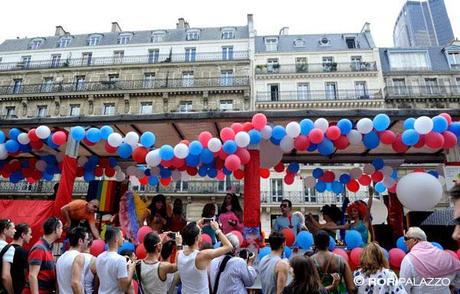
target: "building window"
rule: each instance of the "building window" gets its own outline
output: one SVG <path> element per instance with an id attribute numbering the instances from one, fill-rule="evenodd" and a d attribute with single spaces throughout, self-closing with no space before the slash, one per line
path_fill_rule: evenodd
<path id="1" fill-rule="evenodd" d="M 120 34 L 118 38 L 117 43 L 119 45 L 125 45 L 129 43 L 132 37 L 132 34 Z"/>
<path id="2" fill-rule="evenodd" d="M 452 69 L 460 69 L 460 52 L 451 52 L 453 53 L 448 53 L 448 57 L 449 63 Z"/>
<path id="3" fill-rule="evenodd" d="M 158 63 L 159 59 L 159 49 L 152 49 L 148 50 L 148 63 Z"/>
<path id="4" fill-rule="evenodd" d="M 402 96 L 407 95 L 407 89 L 405 81 L 405 79 L 393 79 L 393 82 L 392 95 Z"/>
<path id="5" fill-rule="evenodd" d="M 92 52 L 86 52 L 82 53 L 82 66 L 90 66 L 92 63 Z"/>
<path id="6" fill-rule="evenodd" d="M 185 62 L 194 62 L 196 59 L 196 48 L 185 48 Z"/>
<path id="7" fill-rule="evenodd" d="M 148 89 L 149 88 L 154 88 L 155 80 L 155 73 L 146 73 L 144 74 L 143 87 Z"/>
<path id="8" fill-rule="evenodd" d="M 389 55 L 389 61 L 391 69 L 396 70 L 426 70 L 430 68 L 428 60 L 427 52 L 391 52 Z"/>
<path id="9" fill-rule="evenodd" d="M 162 42 L 163 41 L 165 36 L 165 32 L 163 31 L 156 31 L 158 32 L 153 32 L 152 34 L 151 41 L 154 43 L 158 42 Z"/>
<path id="10" fill-rule="evenodd" d="M 271 58 L 267 59 L 267 72 L 270 73 L 279 73 L 280 65 L 279 66 L 278 58 Z"/>
<path id="11" fill-rule="evenodd" d="M 360 71 L 364 69 L 366 68 L 362 62 L 362 57 L 360 56 L 352 56 L 351 59 L 351 66 L 353 71 Z"/>
<path id="12" fill-rule="evenodd" d="M 77 91 L 81 91 L 85 90 L 85 77 L 84 75 L 80 75 L 75 77 L 75 90 Z"/>
<path id="13" fill-rule="evenodd" d="M 278 38 L 265 38 L 265 47 L 266 51 L 277 51 L 278 47 L 277 49 L 278 42 Z"/>
<path id="14" fill-rule="evenodd" d="M 181 101 L 179 107 L 179 112 L 191 112 L 192 110 L 192 101 Z"/>
<path id="15" fill-rule="evenodd" d="M 110 74 L 108 75 L 107 88 L 110 89 L 114 89 L 119 80 L 119 74 Z"/>
<path id="16" fill-rule="evenodd" d="M 103 115 L 114 115 L 115 113 L 115 104 L 113 103 L 105 103 L 103 106 Z"/>
<path id="17" fill-rule="evenodd" d="M 224 29 L 222 32 L 222 39 L 235 39 L 235 30 L 233 29 Z"/>
<path id="18" fill-rule="evenodd" d="M 322 37 L 324 38 L 321 38 L 319 42 L 320 46 L 330 46 L 330 40 L 326 37 Z"/>
<path id="19" fill-rule="evenodd" d="M 22 92 L 22 79 L 14 79 L 13 82 L 12 93 L 14 94 L 18 94 Z"/>
<path id="20" fill-rule="evenodd" d="M 356 38 L 354 37 L 346 37 L 345 40 L 348 49 L 353 49 L 357 47 L 356 44 Z"/>
<path id="21" fill-rule="evenodd" d="M 21 59 L 21 64 L 22 68 L 27 69 L 29 69 L 31 65 L 31 56 L 22 56 Z"/>
<path id="22" fill-rule="evenodd" d="M 227 47 L 222 47 L 222 60 L 233 60 L 233 46 L 225 46 Z"/>
<path id="23" fill-rule="evenodd" d="M 294 47 L 299 48 L 305 47 L 306 43 L 305 40 L 298 38 L 300 39 L 295 39 L 293 43 Z"/>
<path id="24" fill-rule="evenodd" d="M 223 70 L 222 72 L 221 70 L 220 85 L 223 86 L 232 86 L 234 82 L 234 78 L 233 71 L 231 70 Z"/>
<path id="25" fill-rule="evenodd" d="M 41 89 L 41 92 L 52 92 L 53 88 L 53 78 L 51 77 L 46 77 L 48 78 L 44 78 Z"/>
<path id="26" fill-rule="evenodd" d="M 37 117 L 41 117 L 42 118 L 47 116 L 47 106 L 45 105 L 39 105 L 41 106 L 37 106 Z"/>
<path id="27" fill-rule="evenodd" d="M 438 80 L 435 78 L 425 78 L 425 94 L 431 95 L 434 94 L 440 94 L 440 89 L 438 84 Z"/>
<path id="28" fill-rule="evenodd" d="M 337 83 L 335 82 L 326 82 L 325 87 L 325 95 L 327 100 L 336 100 L 338 95 L 337 94 Z"/>
<path id="29" fill-rule="evenodd" d="M 14 118 L 16 117 L 15 106 L 8 106 L 6 107 L 5 108 L 5 114 L 6 118 Z"/>
<path id="30" fill-rule="evenodd" d="M 305 202 L 311 202 L 316 203 L 317 201 L 316 193 L 316 189 L 314 188 L 310 188 L 304 187 L 304 190 Z"/>
<path id="31" fill-rule="evenodd" d="M 33 50 L 37 49 L 42 45 L 44 40 L 42 39 L 35 39 L 33 40 L 32 40 L 29 46 L 30 49 Z"/>
<path id="32" fill-rule="evenodd" d="M 279 84 L 268 84 L 268 91 L 270 95 L 270 101 L 279 101 Z"/>
<path id="33" fill-rule="evenodd" d="M 113 63 L 117 64 L 121 64 L 123 62 L 124 52 L 123 50 L 118 50 L 113 52 Z"/>
<path id="34" fill-rule="evenodd" d="M 186 36 L 186 40 L 188 41 L 195 40 L 199 40 L 200 36 L 200 31 L 198 30 L 189 30 L 188 32 L 187 30 Z"/>
<path id="35" fill-rule="evenodd" d="M 355 87 L 356 95 L 358 99 L 368 99 L 370 98 L 369 95 L 366 82 L 364 81 L 359 81 L 355 82 Z"/>
<path id="36" fill-rule="evenodd" d="M 220 100 L 220 105 L 219 110 L 222 111 L 232 111 L 233 109 L 233 100 Z"/>
<path id="37" fill-rule="evenodd" d="M 91 35 L 88 39 L 88 46 L 95 46 L 99 45 L 102 38 L 102 36 L 100 35 Z"/>
<path id="38" fill-rule="evenodd" d="M 298 83 L 297 86 L 297 99 L 300 100 L 308 100 L 311 98 L 310 95 L 310 88 L 309 83 Z"/>
<path id="39" fill-rule="evenodd" d="M 458 77 L 457 76 L 456 81 L 457 86 L 460 86 L 460 77 Z"/>
<path id="40" fill-rule="evenodd" d="M 80 116 L 80 105 L 78 104 L 71 104 L 70 107 L 70 116 Z"/>
<path id="41" fill-rule="evenodd" d="M 69 47 L 67 46 L 71 43 L 72 39 L 71 37 L 63 37 L 59 39 L 57 46 L 59 48 L 64 48 Z"/>
<path id="42" fill-rule="evenodd" d="M 322 58 L 323 71 L 326 72 L 333 72 L 337 71 L 337 63 L 334 62 L 334 58 L 330 56 L 328 56 Z"/>
<path id="43" fill-rule="evenodd" d="M 52 68 L 56 68 L 60 67 L 61 54 L 54 54 L 52 55 L 51 56 L 51 66 Z"/>
<path id="44" fill-rule="evenodd" d="M 282 179 L 271 179 L 271 189 L 272 201 L 275 202 L 281 202 L 283 198 L 283 183 Z"/>
<path id="45" fill-rule="evenodd" d="M 194 76 L 193 72 L 183 72 L 182 77 L 182 86 L 185 87 L 193 87 L 194 83 Z"/>
<path id="46" fill-rule="evenodd" d="M 295 60 L 296 72 L 299 73 L 304 73 L 308 72 L 307 58 L 305 57 L 297 57 Z"/>
<path id="47" fill-rule="evenodd" d="M 153 109 L 152 104 L 151 102 L 142 102 L 140 105 L 140 114 L 151 114 L 153 113 Z"/>

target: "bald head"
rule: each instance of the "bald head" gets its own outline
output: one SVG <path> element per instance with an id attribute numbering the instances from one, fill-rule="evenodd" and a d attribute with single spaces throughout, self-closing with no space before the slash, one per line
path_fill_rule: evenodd
<path id="1" fill-rule="evenodd" d="M 89 201 L 87 205 L 87 208 L 90 213 L 94 213 L 97 212 L 97 211 L 99 207 L 99 201 L 96 199 L 92 199 L 94 200 Z"/>

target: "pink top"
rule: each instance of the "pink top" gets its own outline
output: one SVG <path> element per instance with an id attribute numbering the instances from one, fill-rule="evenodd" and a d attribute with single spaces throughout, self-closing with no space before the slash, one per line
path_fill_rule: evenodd
<path id="1" fill-rule="evenodd" d="M 230 212 L 221 213 L 219 216 L 219 222 L 220 222 L 222 226 L 222 230 L 224 234 L 227 234 L 234 230 L 242 232 L 243 230 L 243 225 L 239 220 L 237 216 L 233 211 L 228 211 Z M 233 227 L 229 222 L 233 221 L 237 224 Z"/>

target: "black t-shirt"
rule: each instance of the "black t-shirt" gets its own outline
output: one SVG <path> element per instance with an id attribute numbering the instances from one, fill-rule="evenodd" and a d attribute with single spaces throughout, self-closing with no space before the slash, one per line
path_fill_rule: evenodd
<path id="1" fill-rule="evenodd" d="M 15 249 L 13 264 L 11 266 L 11 275 L 13 283 L 14 291 L 15 294 L 21 294 L 25 286 L 25 274 L 28 269 L 28 251 L 21 246 L 14 244 L 12 245 Z"/>

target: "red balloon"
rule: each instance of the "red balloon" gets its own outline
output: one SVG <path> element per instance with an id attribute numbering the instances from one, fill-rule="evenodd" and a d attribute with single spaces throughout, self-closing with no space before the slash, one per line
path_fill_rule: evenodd
<path id="1" fill-rule="evenodd" d="M 240 168 L 241 164 L 241 160 L 240 159 L 237 155 L 233 154 L 230 154 L 225 160 L 225 166 L 228 170 L 233 171 L 234 171 Z"/>
<path id="2" fill-rule="evenodd" d="M 359 247 L 352 249 L 350 253 L 350 265 L 352 269 L 356 269 L 360 264 L 360 260 L 362 252 L 363 249 Z"/>
<path id="3" fill-rule="evenodd" d="M 443 147 L 444 143 L 444 136 L 439 133 L 435 132 L 431 131 L 433 132 L 428 133 L 425 138 L 426 144 L 429 148 L 434 149 L 439 149 Z"/>
<path id="4" fill-rule="evenodd" d="M 440 116 L 444 117 L 447 121 L 449 126 L 452 122 L 452 119 L 450 115 L 447 113 L 441 113 Z"/>
<path id="5" fill-rule="evenodd" d="M 109 167 L 109 162 L 108 158 L 100 158 L 99 163 L 98 165 L 104 168 Z"/>
<path id="6" fill-rule="evenodd" d="M 105 242 L 102 240 L 98 239 L 93 241 L 91 246 L 90 249 L 90 254 L 96 257 L 105 251 Z"/>
<path id="7" fill-rule="evenodd" d="M 147 226 L 143 226 L 138 230 L 137 235 L 137 239 L 139 243 L 143 243 L 144 239 L 145 236 L 149 233 L 153 231 L 151 227 Z"/>
<path id="8" fill-rule="evenodd" d="M 359 190 L 360 186 L 358 182 L 354 179 L 351 179 L 353 180 L 349 180 L 351 181 L 347 183 L 347 186 L 346 184 L 348 190 L 352 192 L 357 192 Z"/>
<path id="9" fill-rule="evenodd" d="M 77 170 L 77 175 L 75 176 L 80 177 L 84 176 L 84 168 L 82 167 L 78 167 Z"/>
<path id="10" fill-rule="evenodd" d="M 110 153 L 114 153 L 116 152 L 118 148 L 116 147 L 114 147 L 109 144 L 107 143 L 109 142 L 105 142 L 105 143 L 104 147 L 107 152 Z"/>
<path id="11" fill-rule="evenodd" d="M 326 135 L 329 139 L 333 141 L 336 140 L 340 137 L 341 133 L 341 131 L 339 127 L 335 126 L 331 126 L 327 128 Z"/>
<path id="12" fill-rule="evenodd" d="M 135 149 L 134 150 L 132 154 L 132 157 L 136 162 L 140 164 L 145 163 L 145 158 L 147 154 L 149 151 L 147 148 L 143 147 L 138 147 Z"/>
<path id="13" fill-rule="evenodd" d="M 160 183 L 164 186 L 168 186 L 171 182 L 172 181 L 171 177 L 167 178 L 162 178 L 160 179 Z"/>
<path id="14" fill-rule="evenodd" d="M 233 123 L 231 126 L 231 127 L 235 134 L 236 134 L 242 131 L 243 129 L 243 125 L 240 123 Z"/>
<path id="15" fill-rule="evenodd" d="M 214 165 L 217 170 L 219 170 L 223 169 L 224 165 L 224 160 L 223 160 L 218 157 L 215 160 L 215 161 Z"/>
<path id="16" fill-rule="evenodd" d="M 99 166 L 95 168 L 94 173 L 95 176 L 100 177 L 103 175 L 103 168 Z"/>
<path id="17" fill-rule="evenodd" d="M 91 142 L 85 137 L 82 141 L 84 144 L 88 146 L 93 146 L 97 144 L 92 142 Z"/>
<path id="18" fill-rule="evenodd" d="M 361 185 L 366 186 L 370 185 L 371 181 L 371 177 L 370 177 L 367 175 L 361 175 L 358 179 L 358 180 Z"/>
<path id="19" fill-rule="evenodd" d="M 284 181 L 287 185 L 289 185 L 293 184 L 294 180 L 294 175 L 289 173 L 286 176 L 285 174 Z"/>
<path id="20" fill-rule="evenodd" d="M 444 144 L 443 148 L 445 148 L 447 149 L 455 147 L 457 143 L 457 138 L 455 134 L 449 131 L 446 131 L 442 133 L 442 134 L 444 138 Z"/>
<path id="21" fill-rule="evenodd" d="M 179 168 L 185 165 L 185 159 L 182 159 L 175 157 L 171 160 L 172 166 L 173 166 L 177 168 Z"/>
<path id="22" fill-rule="evenodd" d="M 113 177 L 115 174 L 115 170 L 112 168 L 108 167 L 103 171 L 105 171 L 105 175 L 108 177 Z"/>
<path id="23" fill-rule="evenodd" d="M 382 172 L 378 171 L 376 171 L 371 175 L 372 181 L 377 182 L 378 182 L 382 181 L 384 176 Z"/>
<path id="24" fill-rule="evenodd" d="M 265 179 L 269 178 L 270 174 L 270 173 L 269 169 L 265 168 L 260 168 L 259 171 L 260 176 Z"/>
<path id="25" fill-rule="evenodd" d="M 402 141 L 401 136 L 402 138 L 401 134 L 399 134 L 394 142 L 393 141 L 392 147 L 394 151 L 398 153 L 402 153 L 406 152 L 409 148 L 409 147 L 405 145 Z"/>
<path id="26" fill-rule="evenodd" d="M 394 132 L 390 130 L 386 130 L 379 133 L 379 135 L 380 141 L 384 144 L 389 145 L 394 143 L 396 139 L 396 136 Z"/>
<path id="27" fill-rule="evenodd" d="M 39 150 L 44 146 L 44 144 L 42 140 L 38 140 L 40 141 L 31 141 L 30 144 L 32 148 L 32 149 Z"/>
<path id="28" fill-rule="evenodd" d="M 146 256 L 147 255 L 146 250 L 143 244 L 142 243 L 138 245 L 135 252 L 137 260 L 138 259 L 144 259 Z"/>
<path id="29" fill-rule="evenodd" d="M 167 167 L 168 168 L 172 166 L 173 164 L 172 160 L 167 161 L 163 160 L 162 159 L 161 164 L 163 167 Z"/>
<path id="30" fill-rule="evenodd" d="M 392 193 L 396 193 L 397 183 L 395 183 L 392 187 L 388 188 L 388 191 Z"/>
<path id="31" fill-rule="evenodd" d="M 221 149 L 218 153 L 218 157 L 223 160 L 225 160 L 228 156 L 230 154 L 228 154 Z"/>
<path id="32" fill-rule="evenodd" d="M 22 171 L 23 176 L 27 178 L 28 177 L 32 177 L 33 169 L 31 168 L 23 168 Z"/>
<path id="33" fill-rule="evenodd" d="M 139 182 L 141 185 L 145 185 L 144 186 L 148 184 L 148 178 L 149 177 L 146 176 L 142 177 L 140 180 L 139 178 Z"/>
<path id="34" fill-rule="evenodd" d="M 326 171 L 320 179 L 325 182 L 333 182 L 335 178 L 335 174 L 331 171 Z"/>
<path id="35" fill-rule="evenodd" d="M 33 128 L 28 131 L 28 136 L 31 142 L 32 144 L 32 142 L 36 142 L 41 141 L 39 137 L 37 136 L 35 131 L 37 130 L 34 128 Z"/>
<path id="36" fill-rule="evenodd" d="M 235 133 L 232 128 L 226 127 L 220 131 L 220 138 L 221 138 L 223 142 L 230 140 L 234 140 L 235 134 Z"/>
<path id="37" fill-rule="evenodd" d="M 275 171 L 279 173 L 283 172 L 285 168 L 284 164 L 281 162 L 279 162 L 274 168 Z"/>
<path id="38" fill-rule="evenodd" d="M 187 169 L 186 169 L 188 174 L 191 176 L 195 176 L 196 175 L 198 171 L 197 172 L 197 168 L 193 167 L 187 167 Z"/>
<path id="39" fill-rule="evenodd" d="M 233 172 L 234 177 L 239 180 L 243 179 L 245 174 L 243 170 L 239 169 L 237 169 L 237 170 Z"/>
<path id="40" fill-rule="evenodd" d="M 341 256 L 348 264 L 349 262 L 349 257 L 347 253 L 344 249 L 339 248 L 335 248 L 332 252 L 337 255 Z"/>
<path id="41" fill-rule="evenodd" d="M 245 122 L 243 125 L 243 131 L 248 132 L 254 128 L 253 124 L 250 122 Z"/>
<path id="42" fill-rule="evenodd" d="M 422 148 L 425 144 L 425 135 L 421 135 L 419 137 L 419 141 L 412 147 L 416 148 Z"/>
<path id="43" fill-rule="evenodd" d="M 220 170 L 219 170 L 216 178 L 221 181 L 225 179 L 225 174 Z"/>
<path id="44" fill-rule="evenodd" d="M 322 130 L 318 129 L 319 128 L 315 128 L 311 130 L 309 134 L 310 141 L 315 144 L 318 144 L 322 142 L 324 138 L 324 134 L 323 134 Z"/>
<path id="45" fill-rule="evenodd" d="M 266 126 L 267 120 L 266 116 L 265 115 L 261 113 L 256 113 L 252 118 L 252 123 L 253 127 L 257 130 L 261 130 Z"/>
<path id="46" fill-rule="evenodd" d="M 294 146 L 297 151 L 306 151 L 310 144 L 310 140 L 309 140 L 308 136 L 300 135 L 294 139 Z"/>
<path id="47" fill-rule="evenodd" d="M 393 248 L 389 250 L 389 262 L 391 267 L 395 269 L 399 269 L 401 265 L 401 263 L 406 254 L 405 253 L 404 251 L 398 248 Z"/>
<path id="48" fill-rule="evenodd" d="M 52 137 L 52 142 L 57 145 L 61 145 L 66 143 L 67 137 L 66 133 L 62 131 L 58 131 L 54 133 Z"/>
<path id="49" fill-rule="evenodd" d="M 190 143 L 189 140 L 181 140 L 180 143 L 182 143 L 188 146 L 189 146 Z"/>
<path id="50" fill-rule="evenodd" d="M 202 245 L 208 243 L 206 244 L 211 244 L 212 246 L 212 238 L 207 234 L 203 233 L 201 236 L 201 243 Z"/>
<path id="51" fill-rule="evenodd" d="M 238 148 L 237 152 L 235 153 L 240 159 L 242 165 L 249 163 L 251 157 L 249 151 L 247 149 L 243 148 Z"/>
<path id="52" fill-rule="evenodd" d="M 290 247 L 294 242 L 295 240 L 295 236 L 292 230 L 288 228 L 285 228 L 281 231 L 285 238 L 286 245 Z"/>
<path id="53" fill-rule="evenodd" d="M 347 137 L 345 136 L 340 136 L 336 141 L 335 139 L 334 144 L 337 149 L 342 150 L 346 149 L 349 145 L 349 141 Z"/>
<path id="54" fill-rule="evenodd" d="M 32 173 L 32 178 L 37 181 L 41 179 L 42 177 L 42 173 L 40 171 L 36 170 L 35 169 Z"/>
<path id="55" fill-rule="evenodd" d="M 457 250 L 457 255 L 460 261 L 460 249 Z"/>
<path id="56" fill-rule="evenodd" d="M 201 132 L 198 137 L 199 142 L 203 145 L 202 146 L 206 148 L 209 140 L 212 138 L 212 134 L 210 132 L 206 131 L 202 132 Z"/>

